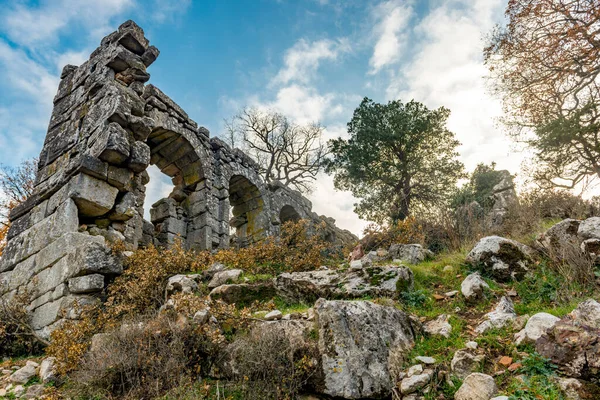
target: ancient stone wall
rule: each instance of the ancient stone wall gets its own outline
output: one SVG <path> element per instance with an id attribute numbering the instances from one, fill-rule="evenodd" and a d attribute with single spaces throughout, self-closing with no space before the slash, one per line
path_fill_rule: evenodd
<path id="1" fill-rule="evenodd" d="M 157 58 L 159 51 L 145 39 L 143 30 L 129 20 L 102 40 L 101 44 L 81 67 L 67 65 L 63 70 L 37 172 L 34 193 L 28 200 L 13 210 L 7 246 L 0 262 L 0 296 L 7 297 L 23 292 L 30 296 L 34 328 L 45 336 L 65 318 L 77 318 L 73 305 L 94 302 L 108 280 L 122 272 L 122 266 L 109 249 L 109 242 L 123 241 L 130 250 L 152 243 L 168 247 L 179 237 L 189 249 L 210 250 L 235 245 L 244 246 L 278 233 L 281 223 L 291 219 L 305 218 L 326 222 L 330 241 L 346 241 L 354 239 L 351 233 L 336 228 L 333 220 L 313 214 L 311 203 L 298 193 L 278 183 L 266 184 L 259 175 L 256 163 L 239 149 L 232 149 L 216 137 L 210 138 L 208 130 L 197 125 L 178 105 L 156 87 L 146 83 L 150 77 L 146 70 Z M 144 221 L 145 185 L 150 181 L 146 169 L 152 163 L 173 180 L 173 190 L 169 197 L 156 202 L 151 208 L 151 221 Z"/>

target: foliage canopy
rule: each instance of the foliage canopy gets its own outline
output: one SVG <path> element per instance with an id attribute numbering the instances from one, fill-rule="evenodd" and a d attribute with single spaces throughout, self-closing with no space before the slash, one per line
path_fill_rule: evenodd
<path id="1" fill-rule="evenodd" d="M 407 218 L 415 208 L 437 206 L 447 199 L 459 178 L 463 176 L 463 164 L 457 160 L 459 143 L 452 132 L 447 129 L 446 124 L 450 111 L 443 107 L 433 110 L 414 100 L 405 104 L 397 100 L 382 104 L 365 97 L 348 124 L 349 139 L 338 138 L 329 142 L 332 156 L 327 163 L 327 172 L 335 174 L 334 182 L 337 189 L 350 190 L 360 201 L 355 207 L 355 212 L 361 217 L 380 223 L 393 222 Z"/>

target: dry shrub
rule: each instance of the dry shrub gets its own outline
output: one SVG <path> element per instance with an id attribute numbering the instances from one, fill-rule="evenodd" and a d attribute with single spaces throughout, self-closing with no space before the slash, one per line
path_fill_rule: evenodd
<path id="1" fill-rule="evenodd" d="M 325 262 L 327 249 L 329 244 L 324 239 L 322 232 L 325 227 L 323 223 L 315 226 L 306 220 L 290 221 L 282 224 L 279 238 L 269 237 L 261 242 L 242 249 L 228 249 L 222 250 L 213 255 L 212 260 L 252 273 L 269 273 L 274 274 L 286 271 L 303 271 L 316 269 Z"/>
<path id="2" fill-rule="evenodd" d="M 11 296 L 0 297 L 0 357 L 7 356 L 11 357 L 31 354 L 40 352 L 43 346 L 47 345 L 48 342 L 37 335 L 31 325 L 31 316 L 26 307 L 30 304 L 29 297 L 26 293 L 22 293 Z"/>
<path id="3" fill-rule="evenodd" d="M 368 225 L 363 232 L 364 236 L 361 242 L 365 251 L 366 252 L 380 248 L 389 248 L 391 244 L 397 243 L 402 244 L 411 244 L 415 243 L 424 244 L 425 238 L 422 224 L 413 217 L 409 217 L 404 220 L 398 221 L 388 226 L 381 226 L 374 224 Z"/>
<path id="4" fill-rule="evenodd" d="M 159 315 L 152 318 L 138 318 L 102 336 L 86 355 L 80 367 L 72 376 L 73 380 L 79 384 L 79 393 L 88 396 L 103 393 L 137 399 L 155 398 L 171 388 L 186 384 L 190 382 L 189 349 L 195 347 L 193 343 L 197 338 L 192 327 L 186 324 L 181 324 L 165 315 Z"/>
<path id="5" fill-rule="evenodd" d="M 500 233 L 515 238 L 532 237 L 544 230 L 546 221 L 551 220 L 560 220 L 568 218 L 580 219 L 584 219 L 597 214 L 599 212 L 597 199 L 585 200 L 580 197 L 565 191 L 535 189 L 522 193 L 519 198 L 519 202 L 511 205 L 506 216 Z"/>
<path id="6" fill-rule="evenodd" d="M 318 352 L 315 340 L 306 337 L 301 341 L 292 341 L 285 331 L 276 326 L 269 326 L 268 328 L 251 330 L 248 334 L 237 339 L 232 362 L 238 375 L 243 378 L 244 399 L 295 399 L 298 395 L 318 374 Z"/>
<path id="7" fill-rule="evenodd" d="M 565 279 L 563 288 L 568 291 L 579 288 L 584 289 L 592 289 L 595 285 L 596 277 L 595 273 L 596 267 L 596 261 L 594 256 L 583 251 L 577 238 L 572 238 L 570 241 L 560 243 L 559 250 L 540 249 L 549 261 L 549 267 Z"/>

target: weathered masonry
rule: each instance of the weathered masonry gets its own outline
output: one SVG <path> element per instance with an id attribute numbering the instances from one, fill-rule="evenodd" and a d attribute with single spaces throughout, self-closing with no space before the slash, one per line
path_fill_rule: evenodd
<path id="1" fill-rule="evenodd" d="M 34 327 L 46 336 L 62 318 L 75 318 L 72 304 L 97 301 L 95 294 L 103 289 L 107 279 L 122 272 L 122 264 L 109 252 L 108 242 L 121 240 L 132 250 L 150 243 L 167 246 L 178 237 L 191 249 L 215 249 L 229 246 L 232 241 L 241 247 L 271 235 L 277 235 L 281 222 L 301 218 L 326 221 L 331 241 L 348 239 L 352 234 L 335 228 L 333 219 L 318 216 L 311 211 L 311 203 L 298 193 L 276 183 L 266 184 L 258 174 L 256 163 L 240 150 L 231 148 L 190 119 L 184 110 L 157 88 L 147 82 L 150 77 L 146 70 L 157 58 L 160 52 L 145 39 L 143 30 L 130 20 L 102 40 L 101 44 L 80 67 L 68 65 L 63 70 L 37 172 L 34 195 L 11 212 L 12 222 L 4 255 L 0 261 L 0 296 L 12 296 L 21 291 L 30 296 Z M 174 186 L 172 193 L 152 206 L 150 223 L 143 218 L 145 186 L 150 180 L 146 169 L 151 163 L 171 178 Z"/>

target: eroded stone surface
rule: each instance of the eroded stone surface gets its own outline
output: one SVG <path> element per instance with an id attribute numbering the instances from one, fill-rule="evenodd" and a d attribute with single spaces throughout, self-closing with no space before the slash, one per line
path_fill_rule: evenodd
<path id="1" fill-rule="evenodd" d="M 348 399 L 371 398 L 387 396 L 394 384 L 394 377 L 393 365 L 400 365 L 402 359 L 414 344 L 415 334 L 410 320 L 407 314 L 392 307 L 381 306 L 367 301 L 331 301 L 320 299 L 315 305 L 315 311 L 319 332 L 319 349 L 321 354 L 325 383 L 324 393 L 331 396 L 338 396 Z"/>

